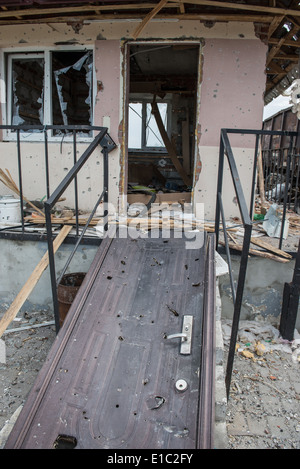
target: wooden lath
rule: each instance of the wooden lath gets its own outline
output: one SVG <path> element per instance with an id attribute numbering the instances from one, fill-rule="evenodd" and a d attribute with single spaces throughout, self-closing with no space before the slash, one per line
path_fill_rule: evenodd
<path id="1" fill-rule="evenodd" d="M 167 9 L 176 8 L 180 11 L 180 15 L 190 15 L 188 12 L 188 5 L 204 7 L 209 7 L 209 9 L 204 10 L 200 8 L 199 11 L 194 10 L 196 15 L 200 13 L 203 15 L 208 14 L 211 16 L 213 11 L 220 22 L 223 16 L 223 21 L 227 21 L 227 17 L 232 17 L 226 11 L 231 10 L 242 11 L 246 22 L 248 13 L 251 12 L 250 19 L 252 21 L 254 13 L 267 15 L 271 22 L 275 16 L 284 17 L 288 15 L 292 17 L 300 17 L 300 9 L 287 9 L 279 7 L 273 7 L 257 5 L 253 5 L 249 3 L 223 2 L 212 0 L 173 0 L 161 1 L 159 2 L 153 2 L 113 4 L 104 2 L 100 5 L 87 5 L 86 3 L 76 6 L 58 6 L 38 8 L 30 6 L 23 8 L 9 9 L 3 5 L 0 14 L 0 19 L 6 19 L 15 17 L 24 18 L 30 16 L 32 19 L 35 15 L 40 18 L 46 16 L 65 15 L 72 16 L 95 13 L 99 13 L 111 11 L 114 15 L 118 15 L 126 11 L 126 16 L 131 19 L 131 12 L 136 12 L 149 10 L 155 14 L 162 8 Z M 259 14 L 255 19 L 259 22 Z M 72 2 L 63 2 L 66 4 Z"/>

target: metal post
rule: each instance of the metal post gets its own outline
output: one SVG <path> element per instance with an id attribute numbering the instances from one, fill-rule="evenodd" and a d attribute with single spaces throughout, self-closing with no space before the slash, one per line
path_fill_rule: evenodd
<path id="1" fill-rule="evenodd" d="M 75 207 L 76 227 L 76 235 L 78 238 L 79 232 L 79 222 L 78 203 L 78 193 L 77 174 L 74 179 L 75 202 Z M 76 132 L 77 131 L 73 130 L 73 157 L 74 165 L 76 164 L 77 160 L 77 147 L 76 136 Z"/>
<path id="2" fill-rule="evenodd" d="M 46 201 L 44 205 L 45 209 L 45 213 L 46 225 L 48 248 L 49 264 L 51 284 L 53 303 L 56 332 L 58 332 L 60 328 L 59 321 L 59 306 L 57 292 L 57 286 L 55 268 L 54 252 L 53 245 L 52 233 L 51 212 L 51 207 Z"/>
<path id="3" fill-rule="evenodd" d="M 20 203 L 21 218 L 22 230 L 23 235 L 24 233 L 24 224 L 23 205 L 23 197 L 22 180 L 22 176 L 21 157 L 20 138 L 20 131 L 21 130 L 17 129 L 17 151 L 18 163 L 19 183 Z"/>
<path id="4" fill-rule="evenodd" d="M 108 182 L 109 178 L 108 165 L 108 150 L 106 145 L 105 145 L 102 150 L 104 162 L 103 176 L 104 194 L 104 231 L 106 232 L 108 229 Z"/>
<path id="5" fill-rule="evenodd" d="M 221 129 L 220 147 L 219 152 L 219 165 L 218 172 L 217 193 L 216 203 L 215 222 L 215 228 L 216 244 L 216 248 L 218 251 L 219 236 L 220 214 L 220 206 L 219 197 L 221 197 L 222 191 L 223 174 L 224 162 L 224 150 L 223 133 L 223 129 Z"/>
<path id="6" fill-rule="evenodd" d="M 233 365 L 236 344 L 239 324 L 240 315 L 242 304 L 243 294 L 246 274 L 250 242 L 251 238 L 252 226 L 251 224 L 249 225 L 245 225 L 245 232 L 242 251 L 238 281 L 236 293 L 236 300 L 234 306 L 234 310 L 230 342 L 225 380 L 227 395 L 227 399 L 229 396 L 229 392 L 230 388 Z"/>
<path id="7" fill-rule="evenodd" d="M 257 169 L 258 151 L 259 139 L 260 137 L 258 133 L 256 136 L 255 153 L 254 155 L 253 170 L 252 184 L 251 191 L 251 199 L 250 204 L 249 215 L 252 221 L 253 215 L 253 210 L 255 203 L 255 195 L 256 179 Z"/>
<path id="8" fill-rule="evenodd" d="M 289 188 L 290 174 L 290 167 L 291 159 L 293 144 L 293 138 L 291 135 L 289 149 L 287 157 L 286 181 L 285 186 L 284 201 L 283 208 L 283 212 L 281 226 L 281 230 L 279 244 L 279 249 L 283 248 L 282 247 L 282 244 L 284 229 L 286 215 L 287 205 L 288 192 Z"/>
<path id="9" fill-rule="evenodd" d="M 45 128 L 44 132 L 44 136 L 45 154 L 45 161 L 46 179 L 46 186 L 47 200 L 50 196 L 50 192 L 49 175 L 49 168 L 48 149 L 48 142 L 47 131 Z"/>
<path id="10" fill-rule="evenodd" d="M 221 195 L 222 194 L 218 193 L 218 196 L 221 214 L 222 219 L 223 231 L 224 233 L 225 247 L 227 258 L 228 265 L 229 269 L 229 273 L 231 286 L 233 300 L 233 304 L 235 304 L 236 298 L 236 294 L 232 272 L 231 259 L 228 241 L 228 237 L 226 229 L 226 222 L 224 212 Z"/>
<path id="11" fill-rule="evenodd" d="M 279 329 L 283 339 L 291 341 L 294 339 L 294 334 L 298 310 L 299 301 L 300 281 L 300 239 L 299 241 L 298 249 L 295 266 L 293 278 L 291 283 L 285 283 L 284 288 L 283 296 L 282 309 Z"/>

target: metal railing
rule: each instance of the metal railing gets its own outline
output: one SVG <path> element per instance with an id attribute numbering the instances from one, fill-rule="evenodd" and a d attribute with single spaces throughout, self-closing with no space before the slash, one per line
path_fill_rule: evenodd
<path id="1" fill-rule="evenodd" d="M 0 125 L 0 131 L 9 132 L 14 139 L 9 141 L 15 141 L 16 149 L 17 173 L 17 180 L 15 185 L 17 189 L 17 193 L 20 203 L 20 225 L 14 223 L 10 226 L 1 227 L 0 232 L 5 232 L 6 235 L 12 232 L 16 232 L 16 236 L 20 237 L 26 233 L 26 228 L 36 224 L 26 220 L 24 213 L 24 202 L 26 199 L 24 192 L 24 171 L 23 146 L 30 142 L 34 144 L 41 144 L 44 150 L 43 155 L 41 152 L 39 163 L 45 168 L 44 175 L 39 175 L 40 182 L 44 178 L 45 199 L 49 199 L 52 192 L 50 186 L 51 162 L 51 157 L 49 154 L 49 145 L 52 141 L 49 142 L 49 133 L 55 132 L 55 141 L 58 146 L 65 142 L 71 144 L 73 148 L 73 164 L 76 165 L 77 161 L 78 140 L 81 139 L 84 132 L 84 137 L 89 137 L 86 153 L 90 152 L 90 148 L 99 144 L 99 132 L 101 135 L 100 144 L 107 147 L 108 152 L 115 148 L 115 144 L 107 132 L 103 127 L 96 126 L 76 125 L 72 126 L 54 125 Z M 74 181 L 74 209 L 76 220 L 75 226 L 76 230 L 76 236 L 78 236 L 79 230 L 78 217 L 79 209 L 77 179 L 75 176 Z M 38 132 L 39 140 L 30 141 L 30 135 L 36 136 Z M 57 136 L 59 131 L 61 134 L 60 138 Z M 98 143 L 95 145 L 95 139 L 96 138 Z M 95 138 L 90 136 L 97 134 Z M 9 142 L 8 141 L 4 141 L 4 145 Z"/>
<path id="2" fill-rule="evenodd" d="M 264 175 L 265 189 L 265 196 L 267 201 L 280 204 L 283 203 L 286 208 L 300 213 L 300 194 L 299 190 L 300 176 L 300 148 L 293 147 L 291 148 L 282 148 L 275 150 L 262 150 L 262 158 Z"/>
<path id="3" fill-rule="evenodd" d="M 108 212 L 107 208 L 108 200 L 108 184 L 109 180 L 108 167 L 108 153 L 116 146 L 109 136 L 106 128 L 98 128 L 99 132 L 92 142 L 84 152 L 65 177 L 44 204 L 45 212 L 46 225 L 50 272 L 51 284 L 55 322 L 57 333 L 60 328 L 58 295 L 57 288 L 69 265 L 94 215 L 97 208 L 101 202 L 104 202 L 104 210 L 102 216 L 104 220 L 103 226 L 105 233 L 108 229 Z M 61 270 L 59 278 L 57 280 L 55 265 L 53 243 L 53 236 L 51 214 L 52 209 L 73 180 L 75 181 L 75 196 L 76 202 L 75 206 L 76 226 L 77 235 L 78 239 L 63 269 Z M 78 232 L 79 223 L 78 222 L 78 195 L 76 181 L 77 175 L 94 151 L 100 145 L 102 146 L 102 150 L 104 162 L 103 169 L 103 189 L 101 194 L 98 198 L 80 234 Z"/>
<path id="4" fill-rule="evenodd" d="M 280 132 L 263 130 L 221 129 L 219 156 L 219 162 L 217 188 L 215 222 L 216 244 L 218 250 L 220 232 L 222 229 L 224 236 L 224 242 L 226 255 L 228 263 L 230 280 L 233 302 L 233 315 L 229 348 L 226 370 L 225 381 L 227 396 L 228 398 L 230 388 L 234 357 L 244 290 L 250 246 L 253 222 L 253 214 L 255 199 L 258 155 L 260 144 L 260 139 L 266 135 L 284 135 L 290 137 L 290 145 L 287 160 L 289 166 L 294 139 L 297 138 L 297 132 L 292 132 L 284 131 Z M 238 205 L 244 232 L 237 283 L 234 280 L 231 265 L 231 259 L 224 208 L 222 194 L 225 155 L 227 159 Z M 247 205 L 239 173 L 236 164 L 229 138 L 229 134 L 250 135 L 255 136 L 255 144 L 253 162 L 253 171 L 250 195 L 250 200 Z M 281 247 L 283 233 L 287 207 L 287 190 L 285 194 L 282 218 L 281 235 L 279 241 L 279 246 Z"/>
<path id="5" fill-rule="evenodd" d="M 45 182 L 47 195 L 47 199 L 44 203 L 44 207 L 47 243 L 48 245 L 49 265 L 55 322 L 57 333 L 60 327 L 59 320 L 59 308 L 57 292 L 57 287 L 66 271 L 79 245 L 82 240 L 99 204 L 104 202 L 103 221 L 104 232 L 108 230 L 108 213 L 107 209 L 108 197 L 108 153 L 116 146 L 104 127 L 85 126 L 7 126 L 1 125 L 0 130 L 7 130 L 15 132 L 16 145 L 17 149 L 18 173 L 18 183 L 17 192 L 20 199 L 21 219 L 21 223 L 20 227 L 12 226 L 12 229 L 21 228 L 21 234 L 24 234 L 26 226 L 32 223 L 25 223 L 23 211 L 24 202 L 23 187 L 22 154 L 21 150 L 23 141 L 21 138 L 21 132 L 34 132 L 39 131 L 43 137 L 44 147 L 45 177 Z M 55 265 L 53 243 L 54 236 L 53 232 L 51 211 L 62 195 L 72 182 L 74 182 L 75 216 L 74 228 L 76 233 L 75 238 L 76 242 L 71 253 L 57 280 Z M 85 165 L 98 146 L 102 147 L 103 161 L 103 189 L 101 194 L 98 198 L 84 226 L 79 228 L 79 207 L 80 203 L 78 195 L 77 176 L 80 171 Z M 48 149 L 48 131 L 59 131 L 63 134 L 62 138 L 64 139 L 67 132 L 72 137 L 73 151 L 73 167 L 69 170 L 67 174 L 51 194 L 49 181 L 50 179 L 50 165 Z M 80 157 L 77 160 L 77 133 L 86 132 L 94 133 L 94 137 Z M 7 231 L 9 227 L 3 229 Z"/>

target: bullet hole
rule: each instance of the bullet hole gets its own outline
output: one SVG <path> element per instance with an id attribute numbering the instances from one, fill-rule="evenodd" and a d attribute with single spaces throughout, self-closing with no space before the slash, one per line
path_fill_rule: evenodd
<path id="1" fill-rule="evenodd" d="M 53 447 L 56 449 L 74 449 L 77 445 L 77 440 L 75 437 L 66 435 L 58 435 L 58 436 L 54 442 Z"/>

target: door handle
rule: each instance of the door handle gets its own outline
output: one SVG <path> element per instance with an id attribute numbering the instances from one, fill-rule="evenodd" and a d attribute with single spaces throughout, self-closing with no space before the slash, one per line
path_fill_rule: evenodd
<path id="1" fill-rule="evenodd" d="M 176 334 L 171 334 L 166 336 L 166 340 L 167 339 L 182 338 L 183 340 L 187 340 L 187 338 L 188 338 L 186 333 L 174 333 Z"/>
<path id="2" fill-rule="evenodd" d="M 188 315 L 183 316 L 182 332 L 168 335 L 164 338 L 168 339 L 181 338 L 180 353 L 186 355 L 191 354 L 192 331 L 193 327 L 193 316 L 189 315 Z"/>

